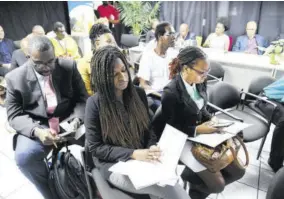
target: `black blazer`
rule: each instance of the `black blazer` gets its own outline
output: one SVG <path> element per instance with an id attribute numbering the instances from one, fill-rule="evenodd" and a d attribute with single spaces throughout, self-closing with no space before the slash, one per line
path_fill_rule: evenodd
<path id="1" fill-rule="evenodd" d="M 163 125 L 168 124 L 185 133 L 190 137 L 194 136 L 196 126 L 202 123 L 211 119 L 210 113 L 206 110 L 207 98 L 206 87 L 206 83 L 198 84 L 197 83 L 196 87 L 199 92 L 200 96 L 204 99 L 204 106 L 200 111 L 199 109 L 188 93 L 186 89 L 182 79 L 180 75 L 177 75 L 164 89 L 162 97 L 162 116 L 164 123 Z"/>
<path id="2" fill-rule="evenodd" d="M 28 59 L 27 57 L 22 50 L 23 49 L 17 49 L 19 50 L 15 50 L 12 55 L 11 66 L 9 70 L 11 71 L 19 67 L 20 66 L 22 66 Z"/>
<path id="3" fill-rule="evenodd" d="M 108 170 L 112 165 L 119 161 L 126 161 L 130 159 L 134 149 L 126 148 L 120 146 L 116 146 L 110 141 L 104 142 L 102 136 L 100 121 L 99 108 L 99 94 L 97 93 L 87 99 L 85 121 L 84 123 L 86 128 L 86 143 L 88 150 L 92 155 L 95 166 L 98 167 L 105 179 L 108 179 L 110 173 Z M 144 133 L 144 138 L 141 138 L 141 142 L 145 149 L 155 144 L 157 140 L 155 134 L 150 130 Z M 136 90 L 141 99 L 144 104 L 146 109 L 148 110 L 148 105 L 146 96 L 145 92 L 142 88 L 136 87 Z"/>
<path id="4" fill-rule="evenodd" d="M 48 118 L 53 117 L 59 117 L 61 121 L 65 119 L 71 119 L 76 117 L 84 121 L 85 104 L 88 96 L 82 79 L 77 69 L 76 62 L 69 60 L 57 59 L 55 69 L 52 74 L 52 81 L 56 93 L 58 104 L 53 115 L 47 115 L 46 108 L 47 105 L 43 95 L 32 64 L 29 60 L 22 66 L 12 71 L 6 75 L 7 88 L 6 105 L 8 119 L 9 123 L 17 132 L 31 138 L 32 131 L 35 127 L 48 126 Z"/>

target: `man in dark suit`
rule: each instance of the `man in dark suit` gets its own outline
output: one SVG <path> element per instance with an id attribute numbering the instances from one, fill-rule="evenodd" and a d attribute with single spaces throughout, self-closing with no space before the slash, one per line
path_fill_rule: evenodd
<path id="1" fill-rule="evenodd" d="M 12 54 L 15 49 L 15 47 L 13 41 L 9 39 L 5 38 L 5 34 L 4 30 L 1 25 L 0 28 L 0 76 L 5 76 L 6 74 L 9 70 L 10 65 L 11 61 Z"/>
<path id="2" fill-rule="evenodd" d="M 86 89 L 76 66 L 76 62 L 72 60 L 57 59 L 55 56 L 53 46 L 49 39 L 43 36 L 35 36 L 30 40 L 29 47 L 29 52 L 30 58 L 24 65 L 12 71 L 6 75 L 7 89 L 6 105 L 9 124 L 17 133 L 15 149 L 15 159 L 18 166 L 22 172 L 36 187 L 41 192 L 45 199 L 53 199 L 52 194 L 48 185 L 48 172 L 44 160 L 52 148 L 52 146 L 61 141 L 58 135 L 61 131 L 58 123 L 65 119 L 69 120 L 74 128 L 83 122 L 85 106 L 87 95 Z"/>

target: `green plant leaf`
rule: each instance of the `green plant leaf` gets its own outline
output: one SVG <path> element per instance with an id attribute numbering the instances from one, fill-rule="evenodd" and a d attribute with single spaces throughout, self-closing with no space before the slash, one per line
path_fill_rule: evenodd
<path id="1" fill-rule="evenodd" d="M 119 6 L 118 8 L 120 12 L 120 16 L 122 23 L 126 26 L 131 27 L 133 34 L 139 36 L 143 31 L 147 31 L 150 26 L 152 20 L 156 18 L 159 12 L 160 8 L 160 2 L 157 2 L 153 7 L 149 2 L 137 1 L 121 1 L 119 2 Z"/>

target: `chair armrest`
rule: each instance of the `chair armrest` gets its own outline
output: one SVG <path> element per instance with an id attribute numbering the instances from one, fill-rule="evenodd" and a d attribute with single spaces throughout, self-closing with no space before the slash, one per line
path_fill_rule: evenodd
<path id="1" fill-rule="evenodd" d="M 208 76 L 214 79 L 214 80 L 207 80 L 207 82 L 210 81 L 217 81 L 215 80 L 219 81 L 222 81 L 220 79 L 212 75 L 208 74 L 206 75 Z"/>
<path id="2" fill-rule="evenodd" d="M 274 103 L 266 99 L 264 99 L 257 95 L 250 93 L 242 91 L 241 90 L 241 94 L 247 95 L 255 98 L 262 101 L 267 103 L 273 106 L 272 112 L 270 116 L 268 121 L 269 125 L 269 128 L 272 121 L 273 117 L 275 113 L 275 111 L 277 107 L 278 106 Z M 246 96 L 244 99 L 245 103 L 246 101 Z"/>
<path id="3" fill-rule="evenodd" d="M 243 122 L 243 119 L 239 118 L 239 117 L 232 115 L 234 114 L 228 113 L 228 112 L 213 104 L 209 102 L 208 101 L 207 105 L 216 110 L 219 111 L 224 114 L 238 121 Z"/>
<path id="4" fill-rule="evenodd" d="M 274 103 L 266 99 L 264 99 L 257 95 L 250 93 L 246 93 L 248 92 L 241 91 L 241 94 L 247 95 L 253 97 L 257 99 L 265 102 L 270 104 L 275 108 L 278 106 Z M 246 102 L 246 97 L 245 100 Z"/>

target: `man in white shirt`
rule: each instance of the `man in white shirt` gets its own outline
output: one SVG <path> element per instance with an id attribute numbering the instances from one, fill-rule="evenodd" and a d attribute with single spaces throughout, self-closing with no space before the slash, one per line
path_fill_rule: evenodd
<path id="1" fill-rule="evenodd" d="M 156 28 L 155 35 L 156 41 L 157 41 L 155 49 L 150 49 L 144 52 L 141 59 L 139 69 L 137 76 L 139 77 L 140 81 L 140 86 L 144 88 L 148 94 L 151 91 L 155 91 L 156 95 L 159 95 L 163 89 L 169 82 L 169 64 L 172 60 L 179 53 L 173 49 L 174 43 L 174 32 L 172 31 L 172 27 L 170 23 L 166 22 L 161 22 L 163 23 L 158 24 Z M 155 111 L 160 104 L 160 100 L 155 97 L 152 97 L 154 101 L 153 110 Z"/>

